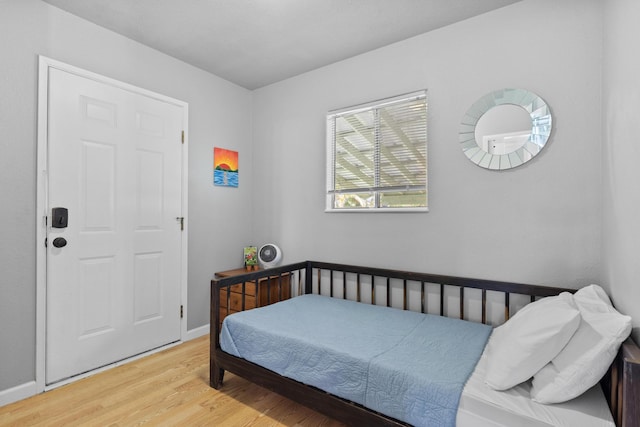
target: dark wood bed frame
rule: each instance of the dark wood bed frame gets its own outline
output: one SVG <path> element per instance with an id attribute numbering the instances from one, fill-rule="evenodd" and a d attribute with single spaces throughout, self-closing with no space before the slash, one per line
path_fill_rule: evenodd
<path id="1" fill-rule="evenodd" d="M 465 319 L 465 301 L 473 300 L 480 293 L 481 310 L 480 317 L 482 323 L 487 323 L 488 293 L 493 297 L 501 294 L 504 302 L 504 321 L 508 320 L 512 312 L 511 295 L 528 295 L 531 301 L 541 297 L 556 295 L 564 291 L 576 291 L 570 289 L 411 272 L 311 261 L 306 261 L 269 269 L 251 272 L 233 277 L 217 278 L 211 281 L 211 314 L 210 386 L 217 389 L 222 387 L 223 377 L 226 370 L 349 425 L 401 426 L 406 424 L 318 389 L 287 378 L 240 358 L 235 357 L 221 350 L 219 338 L 221 320 L 230 306 L 230 292 L 224 293 L 226 300 L 221 302 L 220 290 L 235 285 L 241 289 L 242 299 L 240 310 L 245 306 L 245 283 L 254 282 L 257 286 L 260 279 L 269 278 L 267 286 L 282 287 L 283 277 L 288 275 L 298 294 L 319 293 L 340 298 L 354 294 L 357 301 L 409 309 L 409 290 L 419 290 L 421 312 L 432 312 L 426 309 L 432 295 L 425 288 L 439 287 L 439 315 L 446 315 L 445 295 L 455 295 L 459 301 L 458 316 Z M 629 338 L 622 346 L 616 359 L 601 382 L 617 427 L 640 427 L 640 348 Z M 476 290 L 471 298 L 465 295 L 465 289 Z M 392 301 L 393 295 L 402 294 L 400 301 Z"/>

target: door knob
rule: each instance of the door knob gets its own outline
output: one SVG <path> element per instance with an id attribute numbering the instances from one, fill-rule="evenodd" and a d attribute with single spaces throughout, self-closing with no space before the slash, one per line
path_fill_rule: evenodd
<path id="1" fill-rule="evenodd" d="M 61 248 L 67 245 L 67 243 L 66 239 L 61 237 L 58 237 L 53 240 L 53 246 L 57 248 Z"/>

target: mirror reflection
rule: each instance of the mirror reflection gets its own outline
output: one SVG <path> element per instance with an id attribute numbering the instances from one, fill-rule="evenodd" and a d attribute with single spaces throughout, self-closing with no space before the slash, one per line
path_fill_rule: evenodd
<path id="1" fill-rule="evenodd" d="M 546 143 L 550 134 L 552 121 L 548 106 L 540 97 L 528 91 L 521 89 L 502 89 L 486 95 L 477 101 L 467 112 L 463 118 L 460 131 L 460 141 L 464 153 L 474 163 L 484 168 L 500 170 L 513 168 L 527 162 L 537 155 Z"/>
<path id="2" fill-rule="evenodd" d="M 475 133 L 476 142 L 485 152 L 493 154 L 508 154 L 522 147 L 529 138 L 531 131 L 531 118 L 527 111 L 522 107 L 510 104 L 505 104 L 493 107 L 483 115 L 476 124 Z"/>

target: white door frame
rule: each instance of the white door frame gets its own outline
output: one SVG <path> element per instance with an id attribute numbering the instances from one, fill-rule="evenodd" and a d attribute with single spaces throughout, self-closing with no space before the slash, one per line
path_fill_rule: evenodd
<path id="1" fill-rule="evenodd" d="M 48 81 L 49 69 L 54 68 L 115 87 L 179 106 L 183 108 L 184 140 L 182 151 L 182 217 L 184 217 L 184 230 L 182 234 L 181 251 L 182 255 L 180 284 L 181 288 L 181 303 L 184 308 L 184 316 L 181 320 L 181 342 L 187 340 L 187 279 L 188 197 L 188 103 L 150 91 L 42 56 L 39 56 L 38 99 L 37 156 L 37 178 L 36 189 L 37 193 L 36 210 L 36 305 L 36 393 L 41 393 L 47 389 L 45 378 L 46 323 L 47 255 L 45 245 L 45 241 L 47 230 L 45 220 L 48 213 L 48 173 Z M 62 384 L 67 382 L 57 383 L 54 387 Z"/>

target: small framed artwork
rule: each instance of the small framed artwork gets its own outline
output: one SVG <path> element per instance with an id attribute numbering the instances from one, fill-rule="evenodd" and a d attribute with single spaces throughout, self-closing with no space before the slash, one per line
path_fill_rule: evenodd
<path id="1" fill-rule="evenodd" d="M 257 247 L 253 246 L 248 246 L 250 247 L 245 247 L 243 251 L 244 255 L 244 262 L 246 270 L 257 269 L 258 265 L 257 252 Z"/>
<path id="2" fill-rule="evenodd" d="M 238 157 L 238 152 L 236 151 L 215 147 L 213 148 L 213 156 L 214 176 L 213 181 L 215 186 L 238 187 L 239 180 Z"/>

